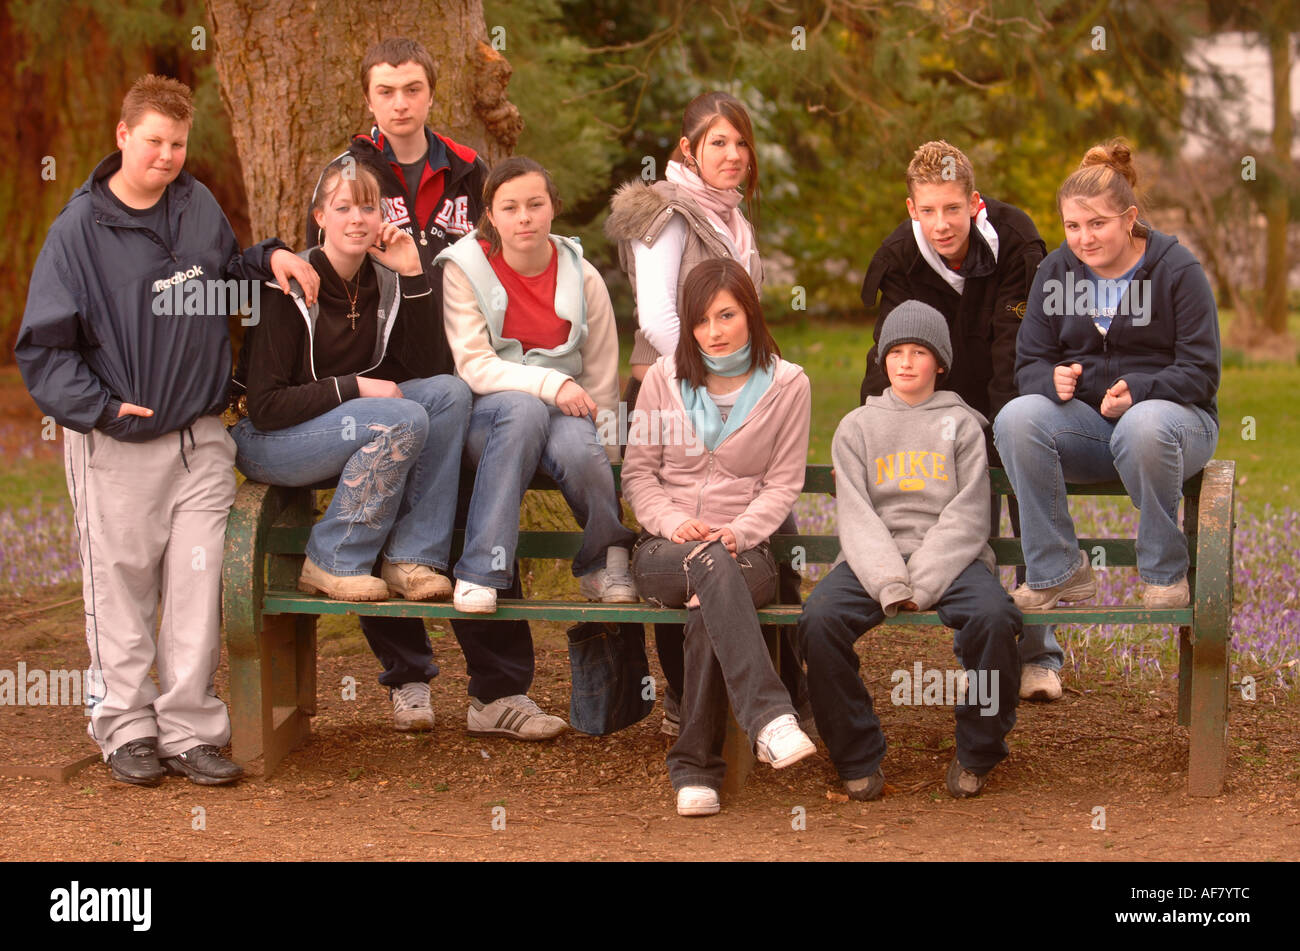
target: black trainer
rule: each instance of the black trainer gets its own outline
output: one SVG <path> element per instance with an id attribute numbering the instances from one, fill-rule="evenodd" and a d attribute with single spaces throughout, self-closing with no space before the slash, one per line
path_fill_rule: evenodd
<path id="1" fill-rule="evenodd" d="M 109 763 L 114 780 L 132 784 L 146 786 L 157 786 L 168 771 L 160 762 L 156 749 L 156 739 L 151 737 L 129 741 L 112 752 L 109 757 Z"/>
<path id="2" fill-rule="evenodd" d="M 188 777 L 192 782 L 201 785 L 220 785 L 235 782 L 245 774 L 242 767 L 223 757 L 216 746 L 201 743 L 175 756 L 163 759 L 162 763 L 169 774 Z"/>

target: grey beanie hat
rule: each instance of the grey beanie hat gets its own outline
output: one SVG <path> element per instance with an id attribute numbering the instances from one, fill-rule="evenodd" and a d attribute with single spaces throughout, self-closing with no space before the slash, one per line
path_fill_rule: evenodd
<path id="1" fill-rule="evenodd" d="M 933 353 L 944 370 L 950 370 L 952 362 L 952 349 L 948 327 L 942 314 L 933 307 L 915 299 L 910 299 L 901 303 L 888 314 L 882 329 L 877 350 L 879 363 L 883 367 L 886 356 L 892 348 L 904 343 L 917 343 L 926 347 Z"/>

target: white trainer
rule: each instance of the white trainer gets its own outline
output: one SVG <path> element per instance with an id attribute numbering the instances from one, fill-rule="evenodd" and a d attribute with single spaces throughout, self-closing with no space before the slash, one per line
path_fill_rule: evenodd
<path id="1" fill-rule="evenodd" d="M 535 702 L 525 695 L 511 695 L 486 704 L 471 696 L 467 716 L 467 728 L 471 736 L 505 736 L 513 739 L 531 741 L 551 739 L 568 729 L 568 724 L 562 718 L 544 713 Z"/>
<path id="2" fill-rule="evenodd" d="M 497 606 L 497 594 L 495 589 L 457 579 L 453 596 L 453 604 L 456 610 L 466 613 L 482 613 L 486 614 L 495 613 Z"/>
<path id="3" fill-rule="evenodd" d="M 760 762 L 769 763 L 776 769 L 781 769 L 814 754 L 816 750 L 815 744 L 799 727 L 794 715 L 788 714 L 776 718 L 765 726 L 756 737 L 757 757 Z"/>
<path id="4" fill-rule="evenodd" d="M 717 814 L 720 810 L 720 799 L 717 791 L 709 787 L 697 786 L 686 786 L 677 791 L 677 811 L 680 816 L 705 816 Z"/>
<path id="5" fill-rule="evenodd" d="M 635 603 L 640 599 L 629 569 L 629 551 L 621 546 L 609 546 L 606 555 L 606 567 L 579 577 L 580 594 L 588 600 L 609 603 Z"/>
<path id="6" fill-rule="evenodd" d="M 391 690 L 396 730 L 404 732 L 430 730 L 434 727 L 434 713 L 431 706 L 430 687 L 427 682 L 411 682 Z"/>

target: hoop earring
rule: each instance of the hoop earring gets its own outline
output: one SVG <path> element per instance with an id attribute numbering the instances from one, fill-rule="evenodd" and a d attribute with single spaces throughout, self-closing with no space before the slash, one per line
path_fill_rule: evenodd
<path id="1" fill-rule="evenodd" d="M 318 228 L 318 243 L 317 241 L 318 246 L 323 246 L 323 228 Z"/>

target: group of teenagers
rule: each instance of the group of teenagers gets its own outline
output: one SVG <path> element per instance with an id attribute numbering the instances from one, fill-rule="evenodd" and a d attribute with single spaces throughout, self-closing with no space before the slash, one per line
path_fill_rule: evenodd
<path id="1" fill-rule="evenodd" d="M 629 181 L 615 193 L 605 227 L 635 293 L 637 326 L 628 386 L 620 395 L 616 322 L 605 282 L 576 240 L 551 233 L 562 204 L 546 168 L 512 156 L 489 168 L 473 150 L 426 127 L 436 76 L 430 54 L 412 39 L 388 38 L 366 52 L 359 80 L 374 121 L 315 181 L 301 254 L 273 238 L 242 252 L 212 195 L 182 169 L 192 113 L 190 90 L 170 78 L 142 77 L 125 97 L 115 152 L 97 166 L 54 223 L 35 267 L 15 354 L 36 404 L 65 427 L 65 467 L 78 529 L 91 666 L 103 679 L 88 726 L 116 780 L 154 786 L 170 773 L 204 785 L 237 781 L 243 770 L 221 754 L 231 726 L 212 684 L 220 653 L 220 559 L 237 470 L 259 483 L 336 488 L 307 542 L 299 587 L 344 601 L 452 600 L 469 678 L 468 732 L 541 741 L 568 728 L 527 696 L 535 668 L 528 624 L 491 619 L 498 595 L 521 597 L 515 554 L 523 494 L 537 472 L 552 478 L 584 531 L 572 570 L 583 598 L 687 608 L 687 624 L 655 626 L 665 680 L 663 731 L 676 736 L 667 763 L 680 815 L 719 812 L 728 705 L 764 762 L 781 769 L 814 753 L 818 733 L 851 799 L 880 797 L 886 741 L 859 669 L 856 640 L 901 610 L 939 612 L 966 672 L 996 672 L 994 705 L 957 696 L 955 753 L 945 779 L 953 797 L 977 796 L 1006 752 L 1018 700 L 1059 698 L 1063 654 L 1050 625 L 1023 625 L 1022 612 L 1093 597 L 1097 587 L 1066 506 L 1065 483 L 1121 479 L 1141 513 L 1136 553 L 1147 606 L 1186 605 L 1188 548 L 1176 520 L 1183 480 L 1204 466 L 1215 449 L 1220 355 L 1215 301 L 1195 256 L 1140 218 L 1132 156 L 1120 140 L 1091 149 L 1057 194 L 1066 241 L 1050 255 L 1026 213 L 978 193 L 970 160 L 946 141 L 922 144 L 906 170 L 908 218 L 882 243 L 867 268 L 862 302 L 878 313 L 859 406 L 840 421 L 832 444 L 841 555 L 782 639 L 779 675 L 766 649 L 755 609 L 777 598 L 798 602 L 798 575 L 772 555 L 769 538 L 790 531 L 807 461 L 812 387 L 802 368 L 783 359 L 759 305 L 764 269 L 756 229 L 760 169 L 750 118 L 736 97 L 711 91 L 689 102 L 663 181 Z M 361 616 L 362 629 L 381 665 L 399 730 L 432 728 L 429 682 L 438 672 L 422 619 Z M 150 303 L 159 286 L 189 275 L 268 281 L 232 372 L 227 315 L 157 317 Z M 1002 588 L 988 542 L 1001 517 L 987 474 L 990 462 L 1005 467 L 1015 492 L 1009 515 L 1026 554 L 1017 589 Z M 620 397 L 636 420 L 622 448 L 596 422 L 618 413 Z M 641 531 L 627 529 L 611 466 L 623 451 L 622 494 Z M 1060 305 L 1052 281 L 1090 290 Z M 463 552 L 451 563 L 454 528 L 464 528 Z"/>

